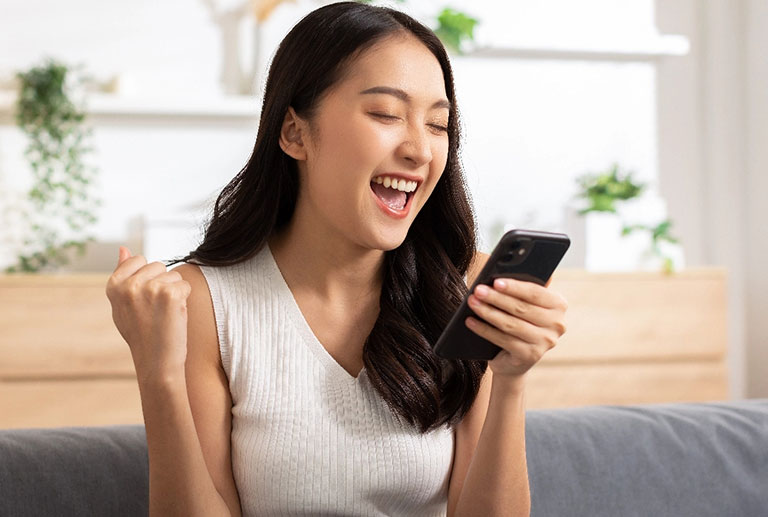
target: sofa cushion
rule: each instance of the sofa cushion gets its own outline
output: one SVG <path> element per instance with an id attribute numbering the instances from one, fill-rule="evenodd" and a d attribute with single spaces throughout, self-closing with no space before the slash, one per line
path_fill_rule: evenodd
<path id="1" fill-rule="evenodd" d="M 768 399 L 715 403 L 688 403 L 623 406 L 604 406 L 528 411 L 526 418 L 526 443 L 533 516 L 623 516 L 668 516 L 683 517 L 768 516 Z"/>
<path id="2" fill-rule="evenodd" d="M 594 406 L 568 409 L 530 410 L 526 412 L 526 445 L 532 500 L 532 515 L 552 517 L 649 516 L 767 516 L 768 501 L 768 399 L 713 403 L 661 404 L 626 406 Z M 0 516 L 146 516 L 148 512 L 148 463 L 144 425 L 0 430 Z"/>
<path id="3" fill-rule="evenodd" d="M 18 517 L 31 516 L 146 516 L 148 512 L 148 461 L 144 425 L 120 426 L 14 429 L 0 430 L 0 515 Z"/>

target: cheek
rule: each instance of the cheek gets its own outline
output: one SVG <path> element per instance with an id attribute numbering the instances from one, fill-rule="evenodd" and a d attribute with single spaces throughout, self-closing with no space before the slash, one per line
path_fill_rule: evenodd
<path id="1" fill-rule="evenodd" d="M 430 168 L 430 173 L 435 179 L 432 186 L 433 187 L 444 173 L 447 165 L 449 147 L 447 140 L 443 143 L 438 143 L 433 146 L 433 159 Z"/>
<path id="2" fill-rule="evenodd" d="M 364 152 L 357 141 L 349 140 L 353 137 L 351 132 L 340 132 L 325 135 L 320 152 L 314 156 L 312 162 L 307 169 L 307 192 L 313 203 L 320 211 L 337 220 L 352 210 L 350 203 L 359 195 L 360 175 L 365 172 L 366 165 Z"/>
<path id="3" fill-rule="evenodd" d="M 425 185 L 427 188 L 425 192 L 426 195 L 422 198 L 422 206 L 431 197 L 437 184 L 446 173 L 445 168 L 447 164 L 447 151 L 448 147 L 446 144 L 440 151 L 436 150 L 433 151 L 433 160 L 430 172 L 430 180 L 428 185 Z"/>
<path id="4" fill-rule="evenodd" d="M 349 123 L 339 124 L 335 131 L 330 131 L 325 141 L 326 145 L 326 164 L 335 169 L 336 177 L 345 177 L 350 180 L 359 179 L 361 174 L 366 175 L 371 173 L 378 165 L 381 160 L 381 155 L 393 146 L 396 142 L 394 133 L 383 131 L 368 121 L 356 119 L 350 116 Z"/>
<path id="5" fill-rule="evenodd" d="M 447 165 L 447 161 L 449 148 L 448 140 L 446 138 L 445 141 L 438 144 L 436 144 L 436 149 L 433 153 L 433 166 L 435 171 L 438 175 L 442 173 Z"/>

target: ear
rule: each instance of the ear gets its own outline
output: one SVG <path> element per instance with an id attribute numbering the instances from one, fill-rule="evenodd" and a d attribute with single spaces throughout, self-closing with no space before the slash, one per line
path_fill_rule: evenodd
<path id="1" fill-rule="evenodd" d="M 306 130 L 306 124 L 295 112 L 293 108 L 289 106 L 284 119 L 279 137 L 279 144 L 282 150 L 288 155 L 297 160 L 307 160 L 307 151 L 304 143 L 302 139 L 302 135 Z"/>

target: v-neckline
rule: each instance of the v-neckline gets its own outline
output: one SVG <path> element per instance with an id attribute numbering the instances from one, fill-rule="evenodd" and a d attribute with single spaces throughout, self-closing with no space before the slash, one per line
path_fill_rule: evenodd
<path id="1" fill-rule="evenodd" d="M 280 295 L 285 299 L 288 316 L 292 319 L 304 341 L 319 361 L 340 380 L 347 383 L 356 384 L 366 372 L 365 367 L 362 368 L 356 377 L 344 368 L 327 350 L 317 337 L 303 314 L 274 257 L 268 243 L 266 243 L 265 247 L 273 278 Z"/>

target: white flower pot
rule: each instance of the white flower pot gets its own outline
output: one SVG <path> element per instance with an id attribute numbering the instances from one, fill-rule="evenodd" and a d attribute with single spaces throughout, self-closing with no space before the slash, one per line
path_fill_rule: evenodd
<path id="1" fill-rule="evenodd" d="M 662 271 L 664 267 L 664 258 L 653 254 L 651 234 L 646 230 L 636 230 L 625 236 L 621 235 L 623 225 L 640 224 L 654 226 L 666 219 L 666 204 L 660 197 L 650 192 L 638 199 L 617 203 L 617 213 L 599 212 L 590 212 L 582 216 L 577 213 L 577 208 L 573 206 L 566 207 L 566 231 L 571 238 L 572 244 L 563 261 L 563 266 L 581 268 L 595 272 Z M 671 259 L 674 271 L 684 268 L 683 248 L 680 244 L 661 242 L 659 248 L 663 255 Z M 675 236 L 674 225 L 671 232 Z"/>

